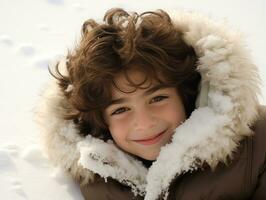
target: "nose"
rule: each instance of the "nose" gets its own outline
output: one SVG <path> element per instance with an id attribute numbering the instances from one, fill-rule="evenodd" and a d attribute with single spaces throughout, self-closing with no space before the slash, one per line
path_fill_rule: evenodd
<path id="1" fill-rule="evenodd" d="M 143 108 L 135 112 L 134 117 L 134 121 L 133 125 L 135 130 L 138 131 L 144 131 L 148 130 L 152 128 L 157 124 L 155 115 L 154 117 L 151 111 L 147 109 Z"/>

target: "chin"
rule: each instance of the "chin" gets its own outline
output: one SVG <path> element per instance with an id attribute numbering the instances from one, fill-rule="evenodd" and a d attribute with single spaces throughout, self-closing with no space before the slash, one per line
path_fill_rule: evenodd
<path id="1" fill-rule="evenodd" d="M 150 161 L 155 161 L 157 157 L 153 157 L 155 158 L 144 158 L 145 160 Z"/>
<path id="2" fill-rule="evenodd" d="M 159 154 L 160 153 L 155 153 L 157 154 L 143 155 L 138 156 L 144 159 L 149 161 L 153 161 L 156 160 Z"/>

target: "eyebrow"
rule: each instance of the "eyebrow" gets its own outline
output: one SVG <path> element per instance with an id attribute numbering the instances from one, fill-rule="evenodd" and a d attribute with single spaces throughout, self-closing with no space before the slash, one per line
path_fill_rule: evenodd
<path id="1" fill-rule="evenodd" d="M 171 86 L 167 84 L 157 84 L 159 85 L 155 85 L 155 86 L 150 88 L 143 93 L 143 95 L 149 95 L 161 89 L 172 87 L 173 86 Z M 115 104 L 119 104 L 127 101 L 127 98 L 117 98 L 119 99 L 115 99 L 111 100 L 107 107 L 108 107 Z"/>

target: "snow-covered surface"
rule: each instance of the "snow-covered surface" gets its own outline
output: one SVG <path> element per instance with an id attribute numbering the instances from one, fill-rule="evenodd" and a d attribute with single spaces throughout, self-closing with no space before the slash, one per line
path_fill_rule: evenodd
<path id="1" fill-rule="evenodd" d="M 1 199 L 10 200 L 56 200 L 60 199 L 69 200 L 83 200 L 77 185 L 59 169 L 56 169 L 49 165 L 39 146 L 39 131 L 33 120 L 33 109 L 38 97 L 49 78 L 47 67 L 49 63 L 65 54 L 68 48 L 72 48 L 78 38 L 83 21 L 89 18 L 100 20 L 107 9 L 114 7 L 120 7 L 134 11 L 143 11 L 159 9 L 180 9 L 200 11 L 216 19 L 227 19 L 232 26 L 246 34 L 248 47 L 252 50 L 254 62 L 258 65 L 262 79 L 262 92 L 261 103 L 266 104 L 266 85 L 265 51 L 266 42 L 265 38 L 266 30 L 266 2 L 262 0 L 211 1 L 183 0 L 176 1 L 168 0 L 150 0 L 142 1 L 132 0 L 128 1 L 120 0 L 93 1 L 87 0 L 0 0 L 0 75 L 0 122 L 1 126 L 0 139 L 0 189 Z"/>

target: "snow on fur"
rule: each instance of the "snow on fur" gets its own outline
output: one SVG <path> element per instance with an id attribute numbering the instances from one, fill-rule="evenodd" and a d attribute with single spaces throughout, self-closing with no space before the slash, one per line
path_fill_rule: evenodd
<path id="1" fill-rule="evenodd" d="M 166 192 L 172 179 L 176 176 L 177 172 L 179 174 L 196 169 L 195 160 L 198 159 L 203 162 L 211 158 L 217 150 L 217 146 L 221 144 L 218 130 L 231 120 L 225 115 L 216 115 L 210 108 L 206 107 L 204 108 L 200 108 L 194 111 L 189 119 L 176 129 L 171 143 L 162 148 L 159 156 L 148 172 L 147 179 L 148 184 L 146 189 L 147 193 L 145 199 L 156 199 L 162 192 Z M 169 155 L 171 155 L 171 159 L 169 161 Z"/>
<path id="2" fill-rule="evenodd" d="M 147 173 L 147 168 L 144 167 L 142 163 L 137 161 L 132 157 L 124 153 L 120 150 L 112 143 L 106 143 L 101 140 L 88 135 L 84 141 L 77 143 L 80 150 L 80 155 L 79 164 L 88 169 L 100 175 L 105 178 L 110 177 L 114 179 L 118 180 L 122 183 L 125 183 L 133 188 L 133 192 L 137 194 L 138 193 L 143 195 L 146 183 L 145 177 Z"/>

